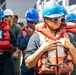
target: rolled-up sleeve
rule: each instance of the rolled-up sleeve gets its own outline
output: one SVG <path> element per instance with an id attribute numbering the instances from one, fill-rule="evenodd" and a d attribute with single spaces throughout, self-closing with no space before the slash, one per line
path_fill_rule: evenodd
<path id="1" fill-rule="evenodd" d="M 40 45 L 40 40 L 38 34 L 33 34 L 30 39 L 27 46 L 24 59 L 25 59 L 35 52 L 39 47 Z"/>

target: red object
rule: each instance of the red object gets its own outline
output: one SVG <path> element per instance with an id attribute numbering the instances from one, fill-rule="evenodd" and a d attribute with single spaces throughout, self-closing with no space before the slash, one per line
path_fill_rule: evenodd
<path id="1" fill-rule="evenodd" d="M 2 38 L 0 38 L 0 48 L 5 49 L 7 49 L 12 48 L 12 44 L 10 44 L 11 39 L 10 36 L 9 31 L 10 27 L 8 23 L 7 22 L 3 22 L 0 26 L 0 30 L 2 31 L 2 36 L 1 34 Z"/>
<path id="2" fill-rule="evenodd" d="M 47 60 L 51 58 L 48 58 L 47 55 L 46 51 L 38 61 L 35 67 L 36 72 L 39 74 L 52 74 L 50 73 L 56 74 L 60 74 L 65 72 L 68 73 L 73 71 L 73 65 L 71 61 L 72 61 L 72 58 L 70 52 L 69 54 L 69 50 L 67 50 L 66 54 L 66 58 L 64 55 L 64 58 L 62 58 L 58 57 L 58 51 L 56 48 L 56 57 L 54 61 L 54 57 L 52 60 L 52 58 L 51 56 L 52 61 L 51 59 L 51 63 L 49 60 L 50 66 L 46 64 L 49 63 L 46 61 L 49 61 Z M 36 30 L 44 35 L 49 39 L 52 40 L 56 40 L 54 41 L 61 39 L 59 38 L 64 37 L 69 38 L 68 34 L 66 32 L 65 27 L 62 26 L 64 25 L 61 25 L 56 34 L 57 35 L 58 33 L 58 37 L 51 36 L 53 35 L 50 33 L 49 32 L 47 29 L 45 24 L 41 24 L 43 25 L 39 24 L 41 25 L 36 26 Z M 62 60 L 65 65 L 56 65 L 59 64 L 63 64 L 58 60 Z M 65 58 L 71 62 L 64 62 L 64 60 Z M 47 62 L 48 63 L 46 63 L 46 62 Z M 52 67 L 52 65 L 53 65 L 53 66 Z M 47 67 L 48 66 L 50 67 Z M 63 68 L 63 66 L 64 66 L 64 67 Z"/>

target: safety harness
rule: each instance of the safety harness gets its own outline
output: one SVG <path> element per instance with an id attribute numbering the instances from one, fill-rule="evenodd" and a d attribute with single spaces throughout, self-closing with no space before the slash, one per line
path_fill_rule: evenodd
<path id="1" fill-rule="evenodd" d="M 35 71 L 39 74 L 57 74 L 58 75 L 62 73 L 69 73 L 73 71 L 73 67 L 71 54 L 70 54 L 69 50 L 68 50 L 63 47 L 63 48 L 59 46 L 58 46 L 56 50 L 45 52 L 42 56 L 38 61 L 35 67 Z M 62 39 L 61 41 L 62 37 L 65 38 L 69 38 L 68 34 L 66 33 L 65 28 L 61 26 L 59 29 L 59 31 L 58 29 L 56 35 L 59 35 L 57 37 L 53 37 L 48 31 L 45 24 L 40 25 L 42 24 L 36 26 L 39 26 L 37 27 L 36 28 L 37 32 L 40 38 L 40 45 L 43 41 L 43 40 L 47 38 L 51 40 L 58 41 L 56 40 L 61 40 L 60 42 L 64 41 Z M 50 57 L 47 56 L 50 55 L 54 55 Z"/>

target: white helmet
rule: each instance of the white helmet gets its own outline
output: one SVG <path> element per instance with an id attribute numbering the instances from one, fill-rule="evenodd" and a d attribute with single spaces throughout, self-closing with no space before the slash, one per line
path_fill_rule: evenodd
<path id="1" fill-rule="evenodd" d="M 9 15 L 14 16 L 14 14 L 12 10 L 11 9 L 7 9 L 5 10 L 4 11 L 4 16 L 8 16 Z"/>

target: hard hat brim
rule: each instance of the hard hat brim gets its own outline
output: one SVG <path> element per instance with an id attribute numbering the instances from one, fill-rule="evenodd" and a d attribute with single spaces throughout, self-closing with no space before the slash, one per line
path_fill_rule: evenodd
<path id="1" fill-rule="evenodd" d="M 40 20 L 38 19 L 33 19 L 25 18 L 29 21 L 34 22 L 38 22 Z"/>
<path id="2" fill-rule="evenodd" d="M 59 13 L 61 14 L 56 14 L 50 15 L 46 15 L 43 17 L 55 18 L 60 17 L 64 15 L 64 13 Z"/>
<path id="3" fill-rule="evenodd" d="M 4 14 L 3 16 L 0 16 L 0 18 L 4 18 Z"/>

